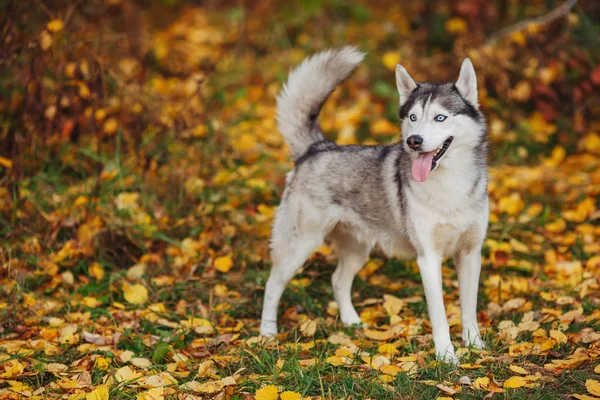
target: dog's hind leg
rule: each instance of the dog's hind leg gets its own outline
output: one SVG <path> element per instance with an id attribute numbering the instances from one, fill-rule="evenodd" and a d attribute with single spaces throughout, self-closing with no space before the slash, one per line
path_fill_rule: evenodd
<path id="1" fill-rule="evenodd" d="M 335 298 L 338 304 L 341 322 L 346 325 L 361 324 L 361 320 L 352 303 L 351 296 L 351 290 L 353 281 L 355 276 L 365 264 L 369 257 L 370 247 L 367 243 L 361 242 L 349 234 L 336 228 L 329 237 L 337 250 L 339 261 L 338 265 L 332 276 L 332 285 Z"/>
<path id="2" fill-rule="evenodd" d="M 288 283 L 316 248 L 323 243 L 324 235 L 322 227 L 308 222 L 303 225 L 303 229 L 292 222 L 293 214 L 285 212 L 287 205 L 281 204 L 273 228 L 271 247 L 271 251 L 273 266 L 265 288 L 260 333 L 265 336 L 273 336 L 277 334 L 277 312 L 280 299 Z"/>

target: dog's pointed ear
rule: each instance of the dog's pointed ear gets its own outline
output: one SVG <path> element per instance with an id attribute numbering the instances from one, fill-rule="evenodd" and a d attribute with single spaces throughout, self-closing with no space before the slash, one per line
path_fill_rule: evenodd
<path id="1" fill-rule="evenodd" d="M 460 71 L 459 76 L 455 84 L 456 87 L 462 96 L 467 100 L 474 106 L 477 107 L 478 105 L 478 100 L 477 81 L 475 71 L 472 63 L 469 58 L 465 58 L 462 63 Z"/>
<path id="2" fill-rule="evenodd" d="M 401 107 L 403 103 L 405 103 L 408 97 L 413 90 L 417 88 L 417 85 L 407 71 L 402 65 L 398 64 L 396 67 L 396 81 L 397 87 L 399 94 L 399 102 Z"/>

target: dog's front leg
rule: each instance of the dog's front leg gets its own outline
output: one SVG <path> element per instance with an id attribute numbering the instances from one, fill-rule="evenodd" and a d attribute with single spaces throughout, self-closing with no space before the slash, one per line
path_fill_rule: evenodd
<path id="1" fill-rule="evenodd" d="M 477 320 L 477 298 L 479 279 L 481 268 L 481 248 L 459 251 L 456 257 L 458 279 L 459 281 L 459 290 L 461 309 L 461 315 L 463 330 L 463 340 L 466 346 L 473 346 L 479 349 L 485 347 L 484 343 L 481 338 Z"/>
<path id="2" fill-rule="evenodd" d="M 449 328 L 443 299 L 442 276 L 441 267 L 442 257 L 434 252 L 426 252 L 417 258 L 417 260 L 425 292 L 429 315 L 432 327 L 433 338 L 437 357 L 446 361 L 457 364 L 458 360 L 455 354 L 454 348 L 451 342 Z"/>

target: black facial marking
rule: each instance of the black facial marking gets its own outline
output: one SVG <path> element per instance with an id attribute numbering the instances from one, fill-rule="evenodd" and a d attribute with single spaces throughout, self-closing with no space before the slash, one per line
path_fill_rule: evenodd
<path id="1" fill-rule="evenodd" d="M 459 110 L 455 112 L 455 115 L 459 114 L 463 114 L 479 122 L 483 120 L 482 115 L 479 110 L 475 107 L 467 100 L 461 95 L 459 91 L 453 83 L 452 87 L 453 91 L 461 98 L 464 104 Z"/>
<path id="2" fill-rule="evenodd" d="M 419 90 L 420 84 L 417 84 L 417 86 L 409 95 L 407 99 L 402 105 L 399 110 L 399 116 L 402 120 L 408 116 L 408 113 L 413 106 L 416 100 L 416 96 L 413 95 Z"/>
<path id="3" fill-rule="evenodd" d="M 479 110 L 464 98 L 453 83 L 434 84 L 432 83 L 419 83 L 416 89 L 412 91 L 408 98 L 400 108 L 399 113 L 400 118 L 403 119 L 407 117 L 414 104 L 419 102 L 424 106 L 428 99 L 438 102 L 452 114 L 455 115 L 462 114 L 467 116 L 478 122 L 482 122 L 483 118 Z"/>

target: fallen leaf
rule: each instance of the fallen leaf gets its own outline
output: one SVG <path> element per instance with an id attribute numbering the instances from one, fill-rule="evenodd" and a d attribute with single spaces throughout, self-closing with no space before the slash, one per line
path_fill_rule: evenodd
<path id="1" fill-rule="evenodd" d="M 394 296 L 390 295 L 384 294 L 384 301 L 383 306 L 387 314 L 391 317 L 399 314 L 404 306 L 404 301 Z"/>
<path id="2" fill-rule="evenodd" d="M 52 19 L 54 20 L 49 21 L 46 26 L 48 30 L 49 31 L 53 33 L 57 33 L 63 30 L 64 26 L 64 22 L 58 19 Z"/>
<path id="3" fill-rule="evenodd" d="M 527 375 L 529 374 L 528 371 L 521 367 L 514 365 L 509 365 L 508 368 L 512 371 L 518 374 L 523 375 Z"/>
<path id="4" fill-rule="evenodd" d="M 311 319 L 307 319 L 300 325 L 300 330 L 303 336 L 311 337 L 314 336 L 317 326 L 317 320 Z"/>
<path id="5" fill-rule="evenodd" d="M 503 387 L 504 388 L 518 388 L 523 386 L 527 384 L 527 380 L 520 376 L 513 376 L 504 382 Z"/>
<path id="6" fill-rule="evenodd" d="M 225 273 L 229 272 L 233 265 L 233 261 L 231 256 L 222 256 L 215 259 L 214 262 L 215 269 L 216 269 L 221 272 Z"/>
<path id="7" fill-rule="evenodd" d="M 288 391 L 286 391 L 280 394 L 280 400 L 300 400 L 302 399 L 302 395 L 300 393 L 296 392 Z"/>
<path id="8" fill-rule="evenodd" d="M 600 382 L 597 380 L 588 379 L 585 383 L 586 388 L 590 394 L 594 395 L 595 396 L 600 396 Z"/>
<path id="9" fill-rule="evenodd" d="M 146 303 L 148 299 L 148 289 L 143 285 L 139 283 L 132 285 L 127 283 L 123 283 L 123 295 L 126 301 L 132 304 L 140 305 Z"/>
<path id="10" fill-rule="evenodd" d="M 457 393 L 458 392 L 454 389 L 446 385 L 442 384 L 438 384 L 435 386 L 443 392 L 447 394 L 453 395 Z"/>
<path id="11" fill-rule="evenodd" d="M 276 387 L 273 385 L 268 385 L 264 387 L 257 390 L 255 394 L 255 400 L 277 400 L 278 395 L 278 391 Z"/>
<path id="12" fill-rule="evenodd" d="M 109 398 L 109 386 L 107 385 L 99 385 L 99 386 L 95 388 L 92 392 L 86 394 L 85 399 L 86 400 L 108 400 Z M 157 399 L 155 400 L 159 400 L 161 399 Z"/>

